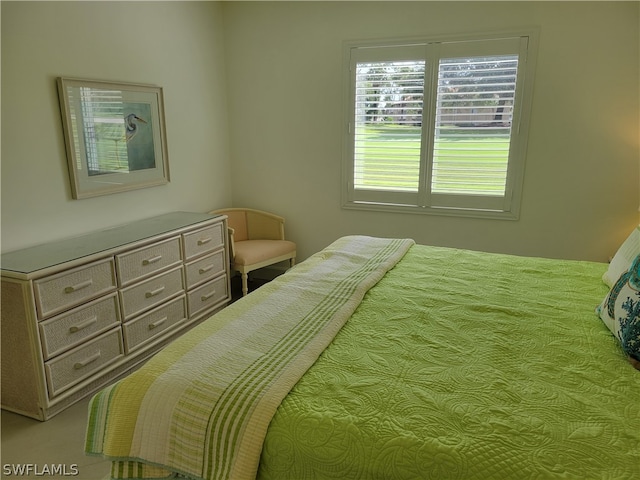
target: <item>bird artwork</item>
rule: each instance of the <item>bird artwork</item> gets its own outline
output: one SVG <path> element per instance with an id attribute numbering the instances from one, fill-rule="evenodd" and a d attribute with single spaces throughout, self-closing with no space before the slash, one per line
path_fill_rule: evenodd
<path id="1" fill-rule="evenodd" d="M 136 122 L 147 123 L 146 121 L 135 114 L 132 113 L 125 116 L 125 129 L 126 141 L 128 142 L 133 139 L 133 137 L 137 134 L 138 130 L 138 126 Z"/>

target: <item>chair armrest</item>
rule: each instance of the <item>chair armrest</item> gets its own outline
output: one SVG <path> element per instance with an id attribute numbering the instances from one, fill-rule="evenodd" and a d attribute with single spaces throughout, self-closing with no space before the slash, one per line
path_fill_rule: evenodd
<path id="1" fill-rule="evenodd" d="M 234 235 L 235 231 L 233 228 L 229 227 L 228 228 L 229 243 L 230 255 L 230 259 L 232 262 L 235 257 L 235 244 Z"/>

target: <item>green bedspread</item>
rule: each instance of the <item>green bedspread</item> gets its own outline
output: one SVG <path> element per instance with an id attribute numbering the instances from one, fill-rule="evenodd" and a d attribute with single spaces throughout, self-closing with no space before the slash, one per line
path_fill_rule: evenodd
<path id="1" fill-rule="evenodd" d="M 608 292 L 601 279 L 605 264 L 539 259 L 413 245 L 404 256 L 368 293 L 329 345 L 278 406 L 266 432 L 257 476 L 263 480 L 338 480 L 451 479 L 470 480 L 571 479 L 640 479 L 640 373 L 628 363 L 617 341 L 593 311 Z M 172 344 L 169 353 L 155 357 L 138 375 L 103 391 L 93 402 L 87 444 L 89 452 L 110 454 L 114 460 L 114 476 L 123 478 L 166 477 L 171 471 L 153 467 L 153 459 L 135 463 L 135 455 L 124 455 L 133 445 L 146 454 L 155 452 L 161 416 L 170 414 L 172 400 L 162 388 L 156 397 L 151 385 L 159 375 L 182 385 L 185 365 L 200 370 L 199 356 L 176 367 L 172 362 L 183 362 L 204 331 L 213 338 L 235 315 L 278 316 L 284 302 L 289 306 L 298 304 L 286 300 L 290 288 L 311 274 L 309 285 L 299 284 L 300 292 L 330 278 L 329 260 L 337 258 L 330 252 L 322 252 L 230 307 Z M 207 440 L 198 444 L 199 432 L 184 416 L 208 406 L 209 396 L 191 396 L 181 422 L 174 424 L 168 455 L 181 466 L 197 464 L 204 452 L 203 475 L 189 474 L 189 478 L 219 475 L 209 461 L 215 445 Z M 221 364 L 196 380 L 196 392 L 210 392 L 214 376 L 227 370 Z M 106 433 L 116 414 L 110 407 L 119 402 L 120 426 L 124 433 Z M 257 430 L 269 423 L 259 416 Z M 186 467 L 173 469 L 188 474 Z"/>
<path id="2" fill-rule="evenodd" d="M 416 245 L 371 291 L 329 347 L 284 400 L 271 423 L 264 446 L 259 473 L 259 479 L 439 479 L 483 480 L 534 479 L 640 479 L 640 374 L 626 361 L 620 346 L 593 311 L 608 291 L 600 279 L 605 268 L 603 264 L 526 258 L 420 246 Z"/>

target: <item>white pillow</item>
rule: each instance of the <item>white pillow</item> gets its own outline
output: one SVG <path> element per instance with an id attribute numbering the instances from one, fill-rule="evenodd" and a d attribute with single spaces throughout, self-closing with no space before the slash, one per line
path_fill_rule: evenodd
<path id="1" fill-rule="evenodd" d="M 640 225 L 631 232 L 631 233 L 615 254 L 609 265 L 608 269 L 604 274 L 602 278 L 605 284 L 606 284 L 611 288 L 625 271 L 626 272 L 636 257 L 636 256 L 640 254 Z"/>
<path id="2" fill-rule="evenodd" d="M 634 367 L 640 370 L 640 255 L 638 255 L 628 269 L 622 274 L 603 301 L 597 308 L 596 311 L 602 320 L 620 342 L 623 350 L 628 356 Z"/>

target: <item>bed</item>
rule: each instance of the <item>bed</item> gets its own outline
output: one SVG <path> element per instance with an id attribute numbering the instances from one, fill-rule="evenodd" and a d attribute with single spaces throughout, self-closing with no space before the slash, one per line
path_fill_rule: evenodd
<path id="1" fill-rule="evenodd" d="M 632 249 L 617 255 L 613 264 L 533 258 L 418 245 L 410 240 L 351 236 L 341 239 L 196 327 L 159 353 L 137 372 L 99 392 L 90 403 L 85 452 L 112 459 L 112 478 L 261 479 L 481 479 L 640 479 L 640 373 L 632 363 L 638 339 L 637 316 L 622 325 L 606 317 L 624 308 L 618 298 L 630 284 Z"/>

